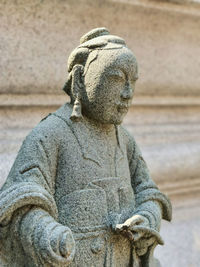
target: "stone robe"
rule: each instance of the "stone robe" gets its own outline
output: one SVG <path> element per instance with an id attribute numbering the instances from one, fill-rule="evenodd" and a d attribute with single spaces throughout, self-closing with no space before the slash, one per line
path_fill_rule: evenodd
<path id="1" fill-rule="evenodd" d="M 161 219 L 171 220 L 171 208 L 169 200 L 160 192 L 155 184 L 151 179 L 146 165 L 134 140 L 122 126 L 116 126 L 114 131 L 102 131 L 86 119 L 80 122 L 74 122 L 70 121 L 71 108 L 70 104 L 66 104 L 54 113 L 49 115 L 39 123 L 25 139 L 15 161 L 0 195 L 0 240 L 0 246 L 2 266 L 50 266 L 36 256 L 33 247 L 26 248 L 26 239 L 30 241 L 33 233 L 29 230 L 30 236 L 20 236 L 18 229 L 22 218 L 32 207 L 44 210 L 58 222 L 69 227 L 73 234 L 76 245 L 76 253 L 73 261 L 69 266 L 76 266 L 82 267 L 89 266 L 106 266 L 110 267 L 127 266 L 139 266 L 139 262 L 148 262 L 144 256 L 140 258 L 135 254 L 134 247 L 127 238 L 112 231 L 111 224 L 122 223 L 127 219 L 135 214 L 140 214 L 148 218 L 151 226 L 150 230 L 157 237 L 158 243 L 162 243 L 158 233 Z M 66 263 L 52 264 L 52 266 L 68 266 Z M 25 253 L 27 248 L 32 253 Z"/>

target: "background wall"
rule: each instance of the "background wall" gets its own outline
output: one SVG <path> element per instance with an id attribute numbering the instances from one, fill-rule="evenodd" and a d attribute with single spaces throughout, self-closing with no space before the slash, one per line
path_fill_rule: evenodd
<path id="1" fill-rule="evenodd" d="M 133 105 L 125 120 L 124 124 L 135 137 L 141 149 L 149 167 L 153 178 L 162 190 L 170 196 L 174 209 L 174 218 L 171 224 L 163 223 L 162 233 L 166 241 L 166 246 L 157 249 L 156 253 L 166 267 L 173 266 L 178 267 L 199 266 L 200 256 L 200 239 L 199 235 L 200 219 L 200 90 L 200 9 L 199 3 L 190 3 L 183 1 L 173 2 L 140 0 L 75 0 L 16 0 L 0 0 L 0 184 L 4 182 L 22 141 L 29 131 L 47 114 L 55 110 L 68 99 L 61 89 L 67 77 L 66 64 L 70 52 L 79 44 L 79 40 L 82 35 L 93 28 L 105 26 L 114 34 L 123 37 L 136 56 L 139 63 L 139 78 Z"/>

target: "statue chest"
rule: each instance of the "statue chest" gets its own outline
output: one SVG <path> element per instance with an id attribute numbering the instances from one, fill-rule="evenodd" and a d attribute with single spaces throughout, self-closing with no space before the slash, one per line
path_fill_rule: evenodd
<path id="1" fill-rule="evenodd" d="M 57 203 L 59 214 L 60 222 L 68 226 L 74 231 L 83 231 L 83 229 L 93 229 L 105 227 L 120 214 L 124 217 L 133 212 L 135 204 L 134 194 L 131 186 L 129 166 L 127 157 L 126 146 L 122 144 L 120 146 L 115 142 L 110 142 L 102 138 L 95 138 L 95 136 L 87 136 L 81 135 L 85 137 L 81 141 L 75 136 L 70 145 L 68 144 L 62 146 L 62 150 L 60 154 L 57 173 L 55 198 Z"/>
<path id="2" fill-rule="evenodd" d="M 129 165 L 127 155 L 126 145 L 118 134 L 118 137 L 115 132 L 110 134 L 103 133 L 89 130 L 85 125 L 75 125 L 71 130 L 70 143 L 69 140 L 69 133 L 66 139 L 64 137 L 60 150 L 57 169 L 57 177 L 56 181 L 58 190 L 60 188 L 66 194 L 70 193 L 76 190 L 85 188 L 88 184 L 94 180 L 110 177 L 120 177 L 122 182 L 125 184 L 130 184 L 130 176 Z"/>

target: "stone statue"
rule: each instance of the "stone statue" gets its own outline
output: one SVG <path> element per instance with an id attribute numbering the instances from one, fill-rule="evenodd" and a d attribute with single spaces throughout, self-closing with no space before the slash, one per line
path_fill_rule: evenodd
<path id="1" fill-rule="evenodd" d="M 136 59 L 132 52 L 128 49 L 123 39 L 112 35 L 104 28 L 99 28 L 91 31 L 82 37 L 79 45 L 71 54 L 68 61 L 68 68 L 69 76 L 63 90 L 71 97 L 71 102 L 64 105 L 54 113 L 50 114 L 39 123 L 25 139 L 0 194 L 0 246 L 1 266 L 31 267 L 36 266 L 66 266 L 93 267 L 159 266 L 159 262 L 154 259 L 153 250 L 157 244 L 164 244 L 159 232 L 161 219 L 171 220 L 171 205 L 167 197 L 159 191 L 157 187 L 150 177 L 146 164 L 136 143 L 132 136 L 120 125 L 130 106 L 138 76 L 138 69 Z"/>

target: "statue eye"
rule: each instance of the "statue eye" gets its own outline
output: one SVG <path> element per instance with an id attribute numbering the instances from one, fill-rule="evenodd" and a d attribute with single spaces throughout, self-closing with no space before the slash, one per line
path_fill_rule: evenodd
<path id="1" fill-rule="evenodd" d="M 116 75 L 112 75 L 113 79 L 115 79 L 117 81 L 121 82 L 125 82 L 125 78 L 123 76 L 115 74 Z"/>
<path id="2" fill-rule="evenodd" d="M 120 70 L 116 69 L 112 69 L 109 74 L 109 76 L 113 79 L 117 81 L 125 81 L 126 79 L 126 75 Z"/>

